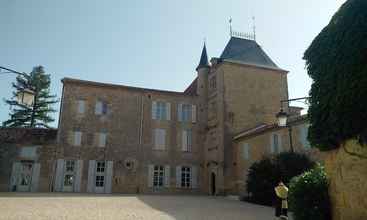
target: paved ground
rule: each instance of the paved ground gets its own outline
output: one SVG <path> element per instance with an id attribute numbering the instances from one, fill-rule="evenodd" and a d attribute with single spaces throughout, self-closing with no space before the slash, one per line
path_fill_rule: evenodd
<path id="1" fill-rule="evenodd" d="M 172 196 L 150 195 L 107 195 L 69 194 L 64 194 L 50 193 L 46 194 L 16 193 L 0 193 L 0 219 L 13 220 L 41 220 L 45 219 L 49 220 L 58 219 L 66 220 L 97 219 L 109 220 L 114 219 L 163 220 L 171 220 L 175 219 L 184 220 L 235 220 L 239 219 L 244 220 L 267 220 L 273 219 L 273 209 L 268 207 L 260 206 L 221 197 L 195 196 Z"/>

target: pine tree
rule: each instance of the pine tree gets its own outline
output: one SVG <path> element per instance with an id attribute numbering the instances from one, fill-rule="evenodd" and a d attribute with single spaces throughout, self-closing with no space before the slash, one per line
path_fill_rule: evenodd
<path id="1" fill-rule="evenodd" d="M 54 121 L 54 119 L 50 114 L 57 111 L 51 106 L 58 102 L 55 95 L 50 95 L 50 75 L 45 73 L 43 66 L 35 66 L 30 74 L 18 75 L 16 79 L 16 83 L 13 83 L 12 86 L 15 90 L 13 93 L 13 98 L 4 101 L 11 106 L 10 119 L 2 123 L 4 127 L 44 127 L 49 128 L 48 124 Z M 31 89 L 35 94 L 34 101 L 32 106 L 28 106 L 24 104 L 20 103 L 15 100 L 16 95 L 21 91 L 25 89 Z"/>

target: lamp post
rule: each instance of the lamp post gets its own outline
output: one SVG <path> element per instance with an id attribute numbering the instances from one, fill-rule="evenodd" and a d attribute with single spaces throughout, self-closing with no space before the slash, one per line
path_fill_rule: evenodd
<path id="1" fill-rule="evenodd" d="M 277 122 L 278 126 L 281 127 L 288 127 L 289 140 L 290 146 L 290 151 L 293 152 L 294 152 L 293 142 L 292 131 L 292 127 L 288 121 L 289 114 L 286 113 L 283 109 L 283 103 L 288 103 L 292 101 L 306 100 L 310 98 L 308 97 L 302 97 L 300 98 L 291 99 L 285 100 L 281 100 L 281 107 L 280 111 L 276 114 Z"/>
<path id="2" fill-rule="evenodd" d="M 17 92 L 16 97 L 17 102 L 24 105 L 29 106 L 33 106 L 35 98 L 35 92 L 33 89 L 27 88 L 25 89 L 20 90 L 22 91 Z M 18 75 L 27 77 L 28 76 L 26 73 L 22 73 L 8 68 L 2 67 L 0 65 L 0 70 L 1 74 L 12 73 Z M 4 70 L 8 72 L 1 72 L 1 70 Z"/>

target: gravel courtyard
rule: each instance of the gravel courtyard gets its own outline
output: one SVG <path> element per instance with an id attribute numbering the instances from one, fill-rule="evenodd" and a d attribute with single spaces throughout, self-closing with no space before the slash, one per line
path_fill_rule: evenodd
<path id="1" fill-rule="evenodd" d="M 0 219 L 13 220 L 40 220 L 45 219 L 49 220 L 58 219 L 66 220 L 95 219 L 99 219 L 108 220 L 112 219 L 165 220 L 171 220 L 175 219 L 184 220 L 234 220 L 238 219 L 245 220 L 262 220 L 273 219 L 273 209 L 268 207 L 260 206 L 246 203 L 221 197 L 197 196 L 180 196 L 146 195 L 99 195 L 77 194 L 39 193 L 35 194 L 31 193 L 0 193 Z"/>

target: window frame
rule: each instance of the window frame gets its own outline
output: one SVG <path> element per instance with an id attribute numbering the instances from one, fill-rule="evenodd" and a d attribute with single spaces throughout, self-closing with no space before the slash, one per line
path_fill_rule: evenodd
<path id="1" fill-rule="evenodd" d="M 165 179 L 165 167 L 162 165 L 154 165 L 153 170 L 153 187 L 156 188 L 162 188 L 164 187 Z"/>
<path id="2" fill-rule="evenodd" d="M 192 168 L 189 166 L 181 166 L 181 188 L 192 188 Z"/>

